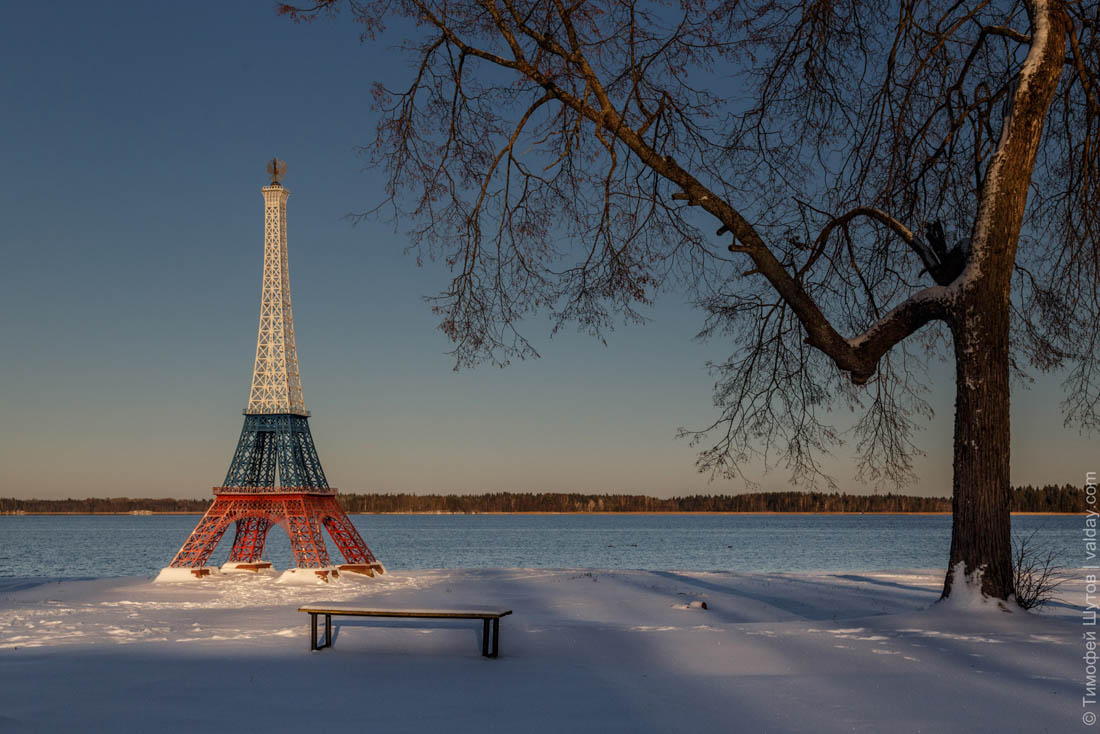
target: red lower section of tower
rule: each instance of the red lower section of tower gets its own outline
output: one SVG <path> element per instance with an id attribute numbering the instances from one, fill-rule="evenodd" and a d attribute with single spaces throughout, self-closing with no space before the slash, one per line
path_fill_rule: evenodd
<path id="1" fill-rule="evenodd" d="M 343 569 L 370 574 L 385 572 L 335 498 L 335 490 L 287 487 L 216 487 L 215 500 L 171 563 L 169 567 L 198 569 L 203 568 L 229 526 L 235 523 L 235 537 L 228 561 L 247 565 L 259 563 L 262 557 L 267 533 L 273 525 L 280 525 L 289 536 L 297 568 L 323 568 L 331 565 L 321 530 L 325 528 L 348 563 Z"/>

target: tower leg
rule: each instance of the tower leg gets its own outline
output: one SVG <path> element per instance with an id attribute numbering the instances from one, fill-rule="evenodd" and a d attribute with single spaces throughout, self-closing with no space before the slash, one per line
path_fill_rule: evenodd
<path id="1" fill-rule="evenodd" d="M 203 568 L 226 530 L 232 518 L 229 513 L 232 503 L 218 498 L 208 510 L 170 564 L 169 568 L 190 568 L 196 571 Z"/>
<path id="2" fill-rule="evenodd" d="M 324 506 L 324 525 L 347 562 L 339 567 L 341 571 L 349 571 L 372 576 L 376 573 L 385 573 L 384 568 L 376 559 L 351 521 L 333 497 Z"/>
<path id="3" fill-rule="evenodd" d="M 284 501 L 286 516 L 286 527 L 289 535 L 297 566 L 301 568 L 324 568 L 329 566 L 329 558 L 321 533 L 321 523 L 308 498 L 292 499 Z"/>
<path id="4" fill-rule="evenodd" d="M 223 570 L 256 572 L 271 568 L 271 563 L 262 560 L 267 533 L 273 523 L 268 516 L 261 514 L 250 514 L 239 518 L 236 522 L 236 532 L 233 546 Z M 244 511 L 256 512 L 257 508 L 249 507 L 247 502 L 238 502 Z"/>
<path id="5" fill-rule="evenodd" d="M 260 516 L 243 517 L 236 521 L 236 532 L 233 546 L 228 561 L 252 564 L 258 562 L 262 559 L 267 533 L 272 522 L 266 517 Z"/>

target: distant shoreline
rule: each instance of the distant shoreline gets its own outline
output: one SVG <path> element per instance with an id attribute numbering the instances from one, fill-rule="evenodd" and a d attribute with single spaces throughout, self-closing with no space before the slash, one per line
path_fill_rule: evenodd
<path id="1" fill-rule="evenodd" d="M 345 512 L 352 514 L 614 514 L 659 515 L 665 514 L 810 515 L 850 514 L 949 515 L 953 509 L 952 498 L 893 494 L 863 495 L 820 491 L 804 492 L 788 491 L 724 495 L 694 495 L 659 498 L 646 495 L 510 492 L 472 494 L 338 493 L 337 498 Z M 21 499 L 0 497 L 0 514 L 26 513 L 59 515 L 202 514 L 211 508 L 210 500 L 191 498 L 92 497 L 81 499 Z M 1087 504 L 1084 490 L 1078 487 L 1049 485 L 1038 487 L 1012 487 L 1007 509 L 1023 513 L 1083 513 Z"/>
<path id="2" fill-rule="evenodd" d="M 467 512 L 423 511 L 421 512 L 352 512 L 348 515 L 556 515 L 595 515 L 606 516 L 621 515 L 644 516 L 679 515 L 721 515 L 774 516 L 795 515 L 799 516 L 826 515 L 856 516 L 861 515 L 949 516 L 952 512 L 873 512 L 777 511 L 610 511 L 578 511 L 574 512 L 558 511 L 549 512 L 531 511 L 501 512 L 481 511 Z M 0 512 L 0 516 L 155 516 L 187 515 L 200 516 L 205 512 L 163 512 L 147 511 L 125 512 L 17 512 Z M 1012 512 L 1011 516 L 1075 516 L 1085 514 L 1077 512 Z"/>

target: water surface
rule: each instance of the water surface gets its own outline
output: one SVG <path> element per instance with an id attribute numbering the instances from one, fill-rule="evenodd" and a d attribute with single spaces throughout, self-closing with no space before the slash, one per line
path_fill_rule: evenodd
<path id="1" fill-rule="evenodd" d="M 843 572 L 946 567 L 950 535 L 949 516 L 872 515 L 659 515 L 355 515 L 351 518 L 375 554 L 388 569 L 521 567 L 780 572 L 821 571 Z M 70 578 L 153 574 L 168 564 L 199 519 L 198 515 L 112 516 L 27 516 L 0 516 L 0 577 Z M 1083 566 L 1079 539 L 1084 519 L 1076 516 L 1018 516 L 1013 519 L 1014 534 L 1036 533 L 1036 542 L 1062 553 L 1064 566 Z M 288 537 L 278 526 L 269 532 L 266 557 L 278 568 L 293 566 Z M 218 565 L 226 560 L 233 534 L 230 528 L 212 558 Z M 325 537 L 334 562 L 340 562 L 335 546 Z"/>

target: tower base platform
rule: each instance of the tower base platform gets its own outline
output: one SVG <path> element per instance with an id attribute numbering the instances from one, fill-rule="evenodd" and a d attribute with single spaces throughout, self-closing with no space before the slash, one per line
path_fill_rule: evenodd
<path id="1" fill-rule="evenodd" d="M 343 580 L 360 580 L 365 581 L 385 572 L 380 563 L 369 566 L 358 564 L 344 564 L 319 568 L 288 568 L 281 572 L 273 568 L 270 563 L 254 570 L 241 564 L 226 563 L 221 567 L 182 568 L 170 567 L 163 568 L 154 579 L 154 583 L 170 583 L 195 582 L 200 579 L 234 576 L 264 576 L 275 579 L 275 583 L 295 585 L 313 585 Z"/>
<path id="2" fill-rule="evenodd" d="M 275 571 L 271 562 L 267 561 L 263 561 L 251 563 L 246 563 L 231 561 L 223 564 L 220 569 L 221 573 L 230 573 L 259 574 L 274 573 Z"/>
<path id="3" fill-rule="evenodd" d="M 337 567 L 339 571 L 343 572 L 360 574 L 372 577 L 376 574 L 384 574 L 385 570 L 381 563 L 376 563 L 370 564 L 342 564 Z"/>

